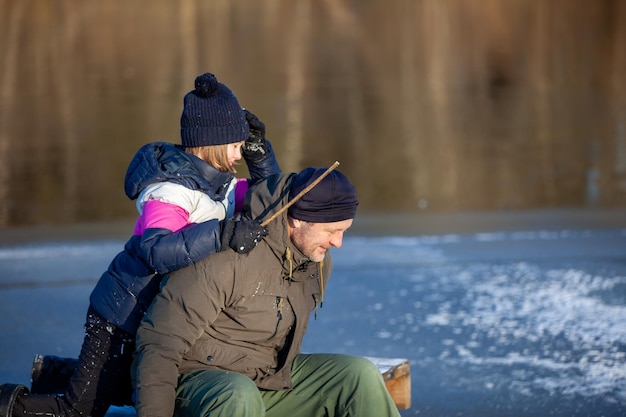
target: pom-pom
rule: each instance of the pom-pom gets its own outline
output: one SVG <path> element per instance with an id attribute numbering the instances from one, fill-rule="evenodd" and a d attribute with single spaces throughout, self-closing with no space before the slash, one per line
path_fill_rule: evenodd
<path id="1" fill-rule="evenodd" d="M 215 76 L 211 73 L 204 73 L 196 78 L 195 83 L 195 91 L 196 95 L 202 98 L 207 98 L 212 96 L 217 93 L 218 87 L 218 82 Z"/>

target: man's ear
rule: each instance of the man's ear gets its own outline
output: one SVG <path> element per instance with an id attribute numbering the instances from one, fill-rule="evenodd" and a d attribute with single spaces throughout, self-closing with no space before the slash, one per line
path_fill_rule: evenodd
<path id="1" fill-rule="evenodd" d="M 290 216 L 287 216 L 288 223 L 289 227 L 294 228 L 299 228 L 301 225 L 302 221 L 298 219 L 296 219 Z"/>

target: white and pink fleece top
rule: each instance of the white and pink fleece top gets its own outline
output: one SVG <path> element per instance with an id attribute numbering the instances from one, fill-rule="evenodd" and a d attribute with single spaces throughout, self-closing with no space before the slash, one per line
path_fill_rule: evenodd
<path id="1" fill-rule="evenodd" d="M 220 201 L 213 200 L 204 192 L 190 189 L 182 185 L 169 182 L 154 183 L 146 187 L 136 200 L 136 205 L 139 215 L 135 225 L 133 235 L 142 235 L 147 228 L 162 228 L 175 232 L 191 224 L 199 223 L 213 219 L 222 220 L 229 218 L 242 210 L 245 195 L 248 188 L 248 180 L 244 178 L 235 178 L 229 185 L 225 198 Z"/>

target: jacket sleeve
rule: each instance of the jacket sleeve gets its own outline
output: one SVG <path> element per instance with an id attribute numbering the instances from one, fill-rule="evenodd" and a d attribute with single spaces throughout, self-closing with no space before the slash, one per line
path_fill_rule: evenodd
<path id="1" fill-rule="evenodd" d="M 215 275 L 207 272 L 206 264 L 213 259 L 172 273 L 166 277 L 161 290 L 150 307 L 137 332 L 135 357 L 133 366 L 134 372 L 133 376 L 137 395 L 136 408 L 138 417 L 171 417 L 174 413 L 179 370 L 184 355 L 203 333 L 203 328 L 214 322 L 225 302 L 231 295 L 228 289 L 233 287 L 232 278 L 233 274 L 227 272 Z M 216 260 L 222 265 L 229 261 Z"/>
<path id="2" fill-rule="evenodd" d="M 219 251 L 221 246 L 220 235 L 220 223 L 214 219 L 204 222 L 191 225 L 176 232 L 161 228 L 146 229 L 137 248 L 138 254 L 156 273 L 165 274 L 198 262 L 212 253 Z"/>
<path id="3" fill-rule="evenodd" d="M 268 176 L 281 173 L 281 171 L 272 146 L 269 140 L 265 139 L 267 153 L 264 157 L 257 161 L 250 161 L 244 158 L 250 174 L 251 182 L 255 182 Z"/>

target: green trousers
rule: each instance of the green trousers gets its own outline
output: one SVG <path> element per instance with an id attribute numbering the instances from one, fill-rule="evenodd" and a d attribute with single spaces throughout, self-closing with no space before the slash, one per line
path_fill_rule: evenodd
<path id="1" fill-rule="evenodd" d="M 300 354 L 293 361 L 291 371 L 294 388 L 288 391 L 274 391 L 260 390 L 248 377 L 232 372 L 217 370 L 204 370 L 194 371 L 180 376 L 174 417 L 348 417 L 399 417 L 400 415 L 387 390 L 379 370 L 373 363 L 363 357 L 334 354 Z"/>

